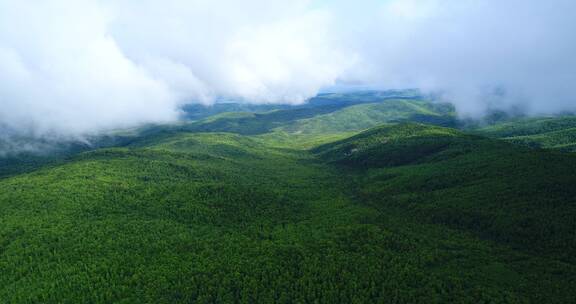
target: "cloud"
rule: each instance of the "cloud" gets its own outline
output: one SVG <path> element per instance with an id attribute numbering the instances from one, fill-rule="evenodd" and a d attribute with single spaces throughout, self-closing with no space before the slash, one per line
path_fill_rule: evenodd
<path id="1" fill-rule="evenodd" d="M 576 25 L 576 2 L 568 0 L 535 1 L 455 0 L 322 1 L 234 0 L 27 0 L 0 0 L 0 128 L 6 133 L 35 137 L 77 137 L 148 122 L 163 122 L 177 120 L 179 106 L 189 102 L 212 103 L 215 97 L 232 97 L 255 103 L 302 103 L 321 89 L 340 82 L 362 83 L 392 88 L 415 87 L 444 92 L 444 96 L 455 103 L 462 114 L 480 115 L 489 107 L 506 108 L 519 105 L 534 113 L 548 113 L 576 109 L 572 86 L 576 81 L 576 39 L 572 32 Z"/>
<path id="2" fill-rule="evenodd" d="M 30 1 L 0 0 L 0 123 L 3 128 L 24 132 L 31 136 L 40 137 L 56 134 L 71 137 L 148 122 L 163 122 L 178 118 L 178 106 L 187 102 L 211 103 L 216 96 L 232 96 L 253 102 L 302 103 L 324 86 L 331 85 L 343 71 L 348 59 L 329 42 L 330 15 L 317 10 L 309 10 L 307 1 L 242 1 L 170 0 L 166 1 L 58 0 Z"/>
<path id="3" fill-rule="evenodd" d="M 508 0 L 504 1 L 457 0 L 397 0 L 384 3 L 376 10 L 362 12 L 368 19 L 359 31 L 364 34 L 361 42 L 350 43 L 353 52 L 360 54 L 363 61 L 349 77 L 396 87 L 415 87 L 443 91 L 447 99 L 455 103 L 460 113 L 470 115 L 482 115 L 488 107 L 506 109 L 517 105 L 532 113 L 552 113 L 567 110 L 576 111 L 576 99 L 572 88 L 576 81 L 576 37 L 573 33 L 576 23 L 576 2 L 567 0 L 535 1 Z M 349 40 L 359 35 L 353 34 Z"/>
<path id="4" fill-rule="evenodd" d="M 124 54 L 108 31 L 109 15 L 97 3 L 78 1 L 3 1 L 0 4 L 0 95 L 1 102 L 0 119 L 4 127 L 27 132 L 32 136 L 40 136 L 51 133 L 75 135 L 116 126 L 124 126 L 149 120 L 166 121 L 176 117 L 173 94 L 165 82 L 153 78 L 148 71 L 131 60 Z"/>

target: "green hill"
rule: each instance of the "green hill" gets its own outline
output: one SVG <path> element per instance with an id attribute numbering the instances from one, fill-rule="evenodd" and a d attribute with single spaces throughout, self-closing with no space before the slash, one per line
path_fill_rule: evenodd
<path id="1" fill-rule="evenodd" d="M 220 100 L 216 103 L 212 105 L 207 105 L 195 104 L 185 105 L 182 109 L 187 119 L 196 121 L 209 117 L 224 113 L 236 112 L 247 113 L 261 113 L 279 110 L 291 110 L 315 108 L 328 106 L 331 108 L 342 108 L 353 105 L 367 103 L 374 103 L 389 99 L 423 99 L 422 93 L 417 90 L 409 89 L 408 90 L 366 91 L 339 93 L 324 93 L 312 98 L 303 104 L 298 105 L 254 104 L 240 101 Z"/>
<path id="2" fill-rule="evenodd" d="M 496 138 L 501 138 L 516 144 L 532 147 L 562 150 L 570 152 L 576 151 L 576 117 L 572 116 L 562 116 L 558 117 L 546 117 L 517 119 L 510 121 L 499 123 L 486 127 L 482 128 L 477 131 L 480 134 Z"/>
<path id="3" fill-rule="evenodd" d="M 47 155 L 23 154 L 0 158 L 0 303 L 571 303 L 576 296 L 576 220 L 576 155 L 528 147 L 547 147 L 570 151 L 576 122 L 573 117 L 525 118 L 502 118 L 483 128 L 453 129 L 464 124 L 456 119 L 452 106 L 424 101 L 416 91 L 322 94 L 306 105 L 288 106 L 225 104 L 188 114 L 196 120 L 170 125 L 152 125 L 130 130 L 119 130 L 92 139 L 90 144 L 65 144 Z"/>
<path id="4" fill-rule="evenodd" d="M 404 97 L 398 93 L 379 94 L 372 92 L 364 93 L 323 95 L 314 99 L 308 105 L 279 108 L 271 111 L 257 112 L 226 112 L 204 118 L 197 121 L 180 126 L 178 130 L 196 132 L 229 132 L 247 135 L 265 134 L 274 130 L 299 134 L 321 134 L 360 131 L 385 123 L 394 123 L 402 121 L 412 121 L 445 126 L 456 126 L 458 123 L 455 115 L 453 106 L 447 104 L 425 101 L 416 97 Z"/>
<path id="5" fill-rule="evenodd" d="M 524 250 L 540 250 L 544 253 L 557 255 L 561 259 L 574 262 L 572 254 L 576 249 L 576 242 L 570 239 L 571 231 L 576 231 L 576 206 L 574 202 L 576 188 L 569 186 L 576 182 L 576 156 L 517 148 L 509 144 L 471 135 L 464 134 L 452 129 L 413 124 L 406 124 L 387 127 L 375 128 L 350 138 L 318 147 L 314 150 L 326 161 L 361 171 L 358 183 L 367 199 L 383 205 L 386 209 L 399 209 L 424 220 L 470 231 Z"/>
<path id="6" fill-rule="evenodd" d="M 351 106 L 334 112 L 296 121 L 279 129 L 293 133 L 333 133 L 349 131 L 358 131 L 367 129 L 385 123 L 393 123 L 401 121 L 411 121 L 450 126 L 456 125 L 456 120 L 454 115 L 453 108 L 444 104 L 436 104 L 419 100 L 392 99 L 376 103 L 371 103 Z"/>
<path id="7" fill-rule="evenodd" d="M 533 118 L 513 119 L 513 120 L 495 124 L 481 129 L 484 134 L 496 137 L 502 137 L 525 136 L 534 135 L 568 129 L 576 127 L 576 117 L 570 116 L 563 117 L 539 117 Z"/>
<path id="8" fill-rule="evenodd" d="M 450 145 L 459 141 L 460 137 L 466 137 L 461 133 L 453 129 L 408 123 L 374 128 L 354 136 L 318 147 L 314 151 L 324 159 L 334 163 L 351 165 L 363 167 L 376 167 L 388 165 L 399 165 L 412 163 L 445 149 Z"/>
<path id="9" fill-rule="evenodd" d="M 0 299 L 9 303 L 111 302 L 138 303 L 179 302 L 212 303 L 217 302 L 422 303 L 532 302 L 565 303 L 573 298 L 576 272 L 572 255 L 574 251 L 573 156 L 520 149 L 504 143 L 465 134 L 453 129 L 415 124 L 378 127 L 345 139 L 343 134 L 292 135 L 280 132 L 256 136 L 216 132 L 194 133 L 179 131 L 153 132 L 118 147 L 85 152 L 55 165 L 0 180 Z M 315 142 L 324 145 L 307 150 Z"/>

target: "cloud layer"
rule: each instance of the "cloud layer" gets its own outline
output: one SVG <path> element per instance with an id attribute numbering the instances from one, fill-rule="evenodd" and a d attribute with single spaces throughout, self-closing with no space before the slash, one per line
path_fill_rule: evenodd
<path id="1" fill-rule="evenodd" d="M 573 87 L 576 83 L 576 37 L 573 30 L 576 26 L 576 2 L 568 0 L 537 1 L 513 0 L 499 1 L 483 0 L 404 0 L 387 2 L 361 30 L 365 37 L 364 44 L 352 44 L 365 62 L 357 66 L 357 78 L 402 88 L 407 86 L 444 91 L 447 98 L 456 104 L 461 114 L 480 115 L 489 107 L 504 108 L 520 106 L 533 113 L 551 113 L 566 110 L 576 110 L 576 100 Z"/>
<path id="2" fill-rule="evenodd" d="M 210 103 L 218 96 L 239 98 L 248 102 L 301 103 L 322 89 L 340 82 L 358 82 L 393 88 L 415 87 L 444 92 L 463 114 L 479 115 L 488 107 L 503 108 L 520 105 L 533 112 L 553 112 L 576 109 L 572 85 L 576 84 L 576 40 L 573 30 L 576 26 L 576 2 L 568 0 L 535 1 L 455 0 L 321 1 L 235 0 L 27 0 L 0 0 L 0 129 L 36 137 L 55 136 L 74 137 L 147 122 L 163 122 L 178 119 L 178 106 L 188 102 Z"/>

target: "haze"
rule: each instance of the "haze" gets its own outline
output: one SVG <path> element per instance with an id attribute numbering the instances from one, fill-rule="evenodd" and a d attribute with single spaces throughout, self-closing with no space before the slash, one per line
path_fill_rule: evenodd
<path id="1" fill-rule="evenodd" d="M 178 119 L 180 106 L 187 103 L 212 103 L 218 96 L 254 103 L 303 103 L 322 89 L 352 83 L 389 88 L 420 88 L 427 91 L 442 92 L 443 98 L 454 103 L 460 114 L 479 117 L 489 108 L 507 109 L 520 106 L 530 113 L 553 113 L 576 110 L 576 102 L 572 87 L 576 82 L 576 2 L 567 0 L 536 1 L 414 0 L 367 1 L 185 0 L 149 1 L 137 0 L 0 0 L 0 133 L 2 137 L 18 135 L 37 137 L 77 137 L 117 128 L 129 127 L 151 122 L 170 122 Z"/>

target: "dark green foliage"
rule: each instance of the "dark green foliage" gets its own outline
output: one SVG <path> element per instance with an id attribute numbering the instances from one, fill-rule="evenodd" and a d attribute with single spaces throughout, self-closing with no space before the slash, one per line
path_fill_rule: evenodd
<path id="1" fill-rule="evenodd" d="M 495 137 L 504 137 L 523 136 L 534 135 L 568 129 L 576 128 L 576 117 L 570 116 L 565 117 L 530 118 L 514 120 L 493 125 L 485 128 L 481 130 L 483 134 Z"/>
<path id="2" fill-rule="evenodd" d="M 326 105 L 326 106 L 310 108 L 300 108 L 285 110 L 278 110 L 262 113 L 244 113 L 244 115 L 234 115 L 236 116 L 225 115 L 217 117 L 213 117 L 191 124 L 184 129 L 188 131 L 199 132 L 208 132 L 212 131 L 237 133 L 247 135 L 263 134 L 271 131 L 275 128 L 279 127 L 289 122 L 326 113 L 329 113 L 338 110 L 340 107 L 336 105 Z"/>
<path id="3" fill-rule="evenodd" d="M 237 112 L 246 113 L 261 113 L 279 110 L 296 110 L 305 108 L 309 108 L 327 107 L 331 109 L 339 109 L 357 104 L 378 102 L 389 99 L 422 99 L 422 94 L 417 90 L 390 90 L 386 91 L 369 91 L 345 93 L 329 93 L 321 94 L 316 97 L 312 98 L 302 105 L 286 105 L 264 104 L 255 105 L 250 103 L 224 102 L 218 102 L 214 105 L 206 106 L 198 104 L 185 105 L 182 109 L 189 120 L 200 120 L 205 118 L 223 113 Z"/>
<path id="4" fill-rule="evenodd" d="M 559 117 L 531 118 L 517 119 L 482 128 L 476 131 L 480 134 L 496 138 L 501 138 L 515 144 L 522 145 L 534 148 L 545 148 L 554 149 L 571 152 L 576 150 L 576 118 L 573 116 L 561 116 Z"/>
<path id="5" fill-rule="evenodd" d="M 576 188 L 571 186 L 576 183 L 576 156 L 549 152 L 523 150 L 510 145 L 479 137 L 466 135 L 454 130 L 421 125 L 408 124 L 373 129 L 341 141 L 316 148 L 315 152 L 326 160 L 354 169 L 361 169 L 358 177 L 362 195 L 387 209 L 397 209 L 432 223 L 439 223 L 473 232 L 480 236 L 510 244 L 519 249 L 555 256 L 562 260 L 574 262 L 576 221 Z"/>
<path id="6" fill-rule="evenodd" d="M 263 113 L 221 113 L 198 122 L 169 126 L 154 126 L 117 133 L 95 141 L 82 154 L 72 150 L 48 165 L 25 167 L 8 160 L 4 162 L 14 168 L 0 179 L 0 303 L 571 303 L 576 296 L 576 246 L 576 157 L 570 154 L 525 148 L 444 127 L 403 122 L 426 121 L 445 126 L 453 115 L 452 107 L 414 100 L 416 92 L 369 93 L 320 95 L 314 106 L 284 109 Z M 348 131 L 365 129 L 384 122 L 389 123 L 357 134 Z M 329 104 L 345 95 L 337 107 Z"/>
<path id="7" fill-rule="evenodd" d="M 405 121 L 409 121 L 426 122 L 441 125 L 454 125 L 456 120 L 454 115 L 453 108 L 444 104 L 439 104 L 418 100 L 396 99 L 390 99 L 375 103 L 369 103 L 347 107 L 338 111 L 323 115 L 318 115 L 312 118 L 299 120 L 280 128 L 280 130 L 298 134 L 323 134 L 350 131 L 361 131 L 385 123 L 393 123 Z"/>
<path id="8" fill-rule="evenodd" d="M 152 145 L 131 149 L 121 148 L 100 150 L 83 154 L 67 164 L 0 181 L 0 273 L 0 298 L 10 302 L 209 302 L 378 302 L 428 302 L 433 296 L 439 302 L 462 300 L 497 299 L 519 301 L 524 297 L 509 290 L 498 289 L 495 282 L 448 276 L 427 269 L 439 259 L 437 243 L 432 239 L 425 241 L 406 232 L 394 232 L 383 226 L 378 214 L 368 207 L 359 206 L 348 197 L 344 183 L 330 168 L 314 163 L 314 158 L 305 151 L 288 151 L 271 148 L 258 140 L 230 134 L 181 134 Z"/>
<path id="9" fill-rule="evenodd" d="M 200 120 L 205 118 L 223 113 L 234 112 L 253 113 L 266 112 L 283 109 L 289 109 L 291 106 L 283 105 L 270 105 L 266 104 L 262 105 L 255 105 L 248 103 L 232 103 L 228 102 L 226 103 L 217 103 L 212 105 L 208 105 L 195 104 L 185 105 L 182 109 L 187 119 L 192 120 Z"/>
<path id="10" fill-rule="evenodd" d="M 343 140 L 321 146 L 312 151 L 331 162 L 366 168 L 371 167 L 393 166 L 410 164 L 445 150 L 450 146 L 458 142 L 460 136 L 467 137 L 452 129 L 415 124 L 401 124 L 374 128 Z"/>
<path id="11" fill-rule="evenodd" d="M 196 132 L 229 132 L 247 135 L 265 134 L 277 129 L 291 133 L 321 134 L 364 130 L 387 122 L 414 121 L 445 126 L 457 126 L 453 105 L 424 101 L 414 91 L 405 91 L 368 92 L 341 94 L 327 94 L 321 95 L 311 100 L 307 104 L 296 106 L 254 106 L 250 107 L 233 104 L 220 104 L 215 106 L 219 111 L 228 108 L 235 110 L 241 109 L 248 110 L 243 112 L 223 112 L 183 126 L 179 126 L 177 130 Z M 259 110 L 274 109 L 270 111 L 257 111 Z"/>

